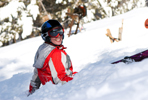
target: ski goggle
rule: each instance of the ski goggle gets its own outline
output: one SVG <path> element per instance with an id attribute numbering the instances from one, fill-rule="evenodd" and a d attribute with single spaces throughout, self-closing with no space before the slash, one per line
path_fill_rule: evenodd
<path id="1" fill-rule="evenodd" d="M 62 36 L 64 35 L 64 29 L 61 27 L 56 27 L 48 31 L 48 35 L 51 37 L 58 37 L 59 35 Z"/>

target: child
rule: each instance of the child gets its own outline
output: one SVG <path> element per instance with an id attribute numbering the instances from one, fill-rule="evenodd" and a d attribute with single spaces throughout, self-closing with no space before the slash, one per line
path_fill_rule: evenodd
<path id="1" fill-rule="evenodd" d="M 73 69 L 72 64 L 70 58 L 64 50 L 65 48 L 62 44 L 62 42 L 64 38 L 64 30 L 61 24 L 56 20 L 49 20 L 44 23 L 43 24 L 41 28 L 41 36 L 44 41 L 45 41 L 38 49 L 36 53 L 34 62 L 33 67 L 35 67 L 34 71 L 34 75 L 32 77 L 29 88 L 29 92 L 28 96 L 33 93 L 34 93 L 36 89 L 39 89 L 40 85 L 45 85 L 45 83 L 50 81 L 54 84 L 62 83 L 63 84 L 73 79 L 73 77 L 76 72 L 73 72 Z"/>

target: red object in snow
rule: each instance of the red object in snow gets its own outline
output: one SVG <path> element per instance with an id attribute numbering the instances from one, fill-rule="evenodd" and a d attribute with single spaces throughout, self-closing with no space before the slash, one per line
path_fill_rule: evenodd
<path id="1" fill-rule="evenodd" d="M 145 22 L 145 28 L 148 28 L 148 19 L 146 19 Z"/>

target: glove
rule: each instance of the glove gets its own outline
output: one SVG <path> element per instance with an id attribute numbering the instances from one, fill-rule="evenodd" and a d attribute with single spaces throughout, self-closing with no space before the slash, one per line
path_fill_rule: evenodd
<path id="1" fill-rule="evenodd" d="M 130 57 L 126 56 L 126 58 L 125 56 L 123 60 L 122 58 L 122 62 L 126 63 L 124 64 L 129 64 L 133 62 L 135 62 L 135 60 Z"/>
<path id="2" fill-rule="evenodd" d="M 28 96 L 34 93 L 38 88 L 36 87 L 34 87 L 30 84 L 29 88 L 29 92 L 27 96 Z"/>

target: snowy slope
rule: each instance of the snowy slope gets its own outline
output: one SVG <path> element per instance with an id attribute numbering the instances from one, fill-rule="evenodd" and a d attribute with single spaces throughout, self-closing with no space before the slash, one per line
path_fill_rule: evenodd
<path id="1" fill-rule="evenodd" d="M 67 48 L 66 52 L 70 55 L 74 67 L 74 71 L 78 71 L 78 74 L 75 75 L 73 80 L 62 86 L 61 84 L 57 85 L 54 85 L 50 82 L 43 86 L 32 95 L 27 98 L 25 94 L 28 89 L 29 85 L 33 72 L 33 68 L 32 66 L 34 58 L 35 53 L 39 45 L 43 43 L 41 37 L 32 38 L 6 47 L 0 48 L 0 100 L 147 100 L 148 96 L 148 70 L 147 63 L 148 59 L 130 64 L 127 65 L 123 63 L 115 64 L 117 65 L 109 64 L 112 62 L 120 59 L 125 56 L 132 55 L 145 50 L 148 49 L 148 29 L 145 29 L 144 24 L 145 21 L 148 17 L 148 8 L 138 8 L 140 9 L 135 9 L 125 14 L 101 20 L 86 24 L 83 26 L 87 29 L 79 33 L 79 34 L 71 36 L 70 38 L 67 37 L 68 29 L 65 33 L 65 38 L 63 43 Z M 118 29 L 121 25 L 122 18 L 124 19 L 123 30 L 123 34 L 122 41 L 111 44 L 109 40 L 106 36 L 106 29 L 109 28 L 111 32 L 114 37 L 118 37 Z"/>

